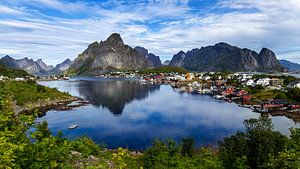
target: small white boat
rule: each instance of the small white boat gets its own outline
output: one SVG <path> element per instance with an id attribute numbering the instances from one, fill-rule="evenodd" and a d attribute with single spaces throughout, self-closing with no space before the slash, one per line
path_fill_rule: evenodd
<path id="1" fill-rule="evenodd" d="M 80 125 L 73 124 L 68 127 L 70 129 L 74 129 L 78 127 Z"/>

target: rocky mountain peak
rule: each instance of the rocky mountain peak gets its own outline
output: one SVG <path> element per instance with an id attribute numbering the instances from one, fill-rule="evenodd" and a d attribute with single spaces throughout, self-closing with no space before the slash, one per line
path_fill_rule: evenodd
<path id="1" fill-rule="evenodd" d="M 124 45 L 124 43 L 120 35 L 120 34 L 117 33 L 113 33 L 107 38 L 106 43 L 113 45 L 120 46 Z"/>
<path id="2" fill-rule="evenodd" d="M 134 49 L 140 53 L 145 56 L 148 55 L 148 50 L 146 48 L 139 46 L 135 47 Z"/>

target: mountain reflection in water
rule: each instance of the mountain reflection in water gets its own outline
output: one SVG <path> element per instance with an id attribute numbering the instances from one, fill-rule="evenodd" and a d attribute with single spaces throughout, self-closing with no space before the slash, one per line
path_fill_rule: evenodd
<path id="1" fill-rule="evenodd" d="M 80 81 L 78 84 L 79 94 L 89 101 L 95 106 L 99 107 L 101 106 L 107 108 L 114 114 L 122 114 L 123 111 L 126 105 L 134 100 L 140 100 L 144 99 L 148 97 L 150 93 L 160 89 L 160 85 L 144 85 L 135 80 L 105 80 L 100 82 L 98 81 Z"/>

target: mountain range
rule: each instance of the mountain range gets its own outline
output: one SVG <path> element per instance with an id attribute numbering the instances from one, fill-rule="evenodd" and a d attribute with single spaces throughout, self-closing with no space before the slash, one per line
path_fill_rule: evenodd
<path id="1" fill-rule="evenodd" d="M 284 60 L 278 61 L 274 52 L 266 48 L 262 48 L 259 54 L 255 51 L 245 48 L 241 48 L 222 42 L 215 44 L 216 45 L 192 49 L 186 52 L 180 51 L 173 56 L 172 60 L 166 61 L 162 64 L 160 57 L 148 52 L 146 48 L 139 46 L 133 48 L 125 44 L 122 39 L 120 34 L 116 33 L 112 33 L 105 41 L 97 41 L 92 43 L 73 61 L 68 59 L 54 67 L 46 64 L 40 59 L 36 61 L 27 58 L 21 59 L 14 59 L 9 56 L 6 56 L 0 59 L 1 62 L 8 67 L 12 68 L 21 69 L 31 74 L 38 75 L 48 75 L 59 74 L 63 72 L 73 75 L 95 75 L 111 71 L 128 70 L 138 70 L 163 66 L 171 66 L 182 67 L 191 71 L 231 71 L 235 72 L 239 71 L 256 72 L 281 72 L 287 70 L 300 70 L 300 65 Z"/>
<path id="2" fill-rule="evenodd" d="M 0 62 L 7 67 L 15 69 L 20 69 L 25 71 L 29 73 L 30 74 L 40 76 L 50 75 L 59 74 L 69 68 L 72 63 L 73 62 L 69 59 L 67 59 L 63 62 L 59 64 L 54 67 L 52 65 L 48 65 L 45 63 L 40 59 L 39 59 L 36 61 L 32 60 L 34 59 L 29 59 L 26 57 L 22 59 L 15 59 L 7 55 L 0 59 Z"/>
<path id="3" fill-rule="evenodd" d="M 291 71 L 300 71 L 300 64 L 291 62 L 287 60 L 279 60 L 280 63 L 286 70 Z"/>
<path id="4" fill-rule="evenodd" d="M 280 72 L 284 70 L 277 59 L 275 55 L 270 49 L 264 48 L 258 53 L 249 49 L 244 48 L 244 49 L 222 42 L 215 44 L 217 45 L 193 49 L 187 52 L 181 51 L 174 55 L 169 65 L 174 66 L 183 67 L 189 70 L 196 71 L 231 71 L 235 72 L 239 71 L 260 72 Z"/>

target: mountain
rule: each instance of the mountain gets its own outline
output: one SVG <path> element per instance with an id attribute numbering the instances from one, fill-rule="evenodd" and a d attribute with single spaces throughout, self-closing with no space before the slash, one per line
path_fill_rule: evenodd
<path id="1" fill-rule="evenodd" d="M 294 63 L 287 60 L 279 60 L 280 63 L 286 70 L 291 71 L 300 71 L 300 64 Z"/>
<path id="2" fill-rule="evenodd" d="M 170 60 L 166 60 L 163 64 L 164 66 L 168 66 L 170 64 Z"/>
<path id="3" fill-rule="evenodd" d="M 151 67 L 151 65 L 145 56 L 144 57 L 141 53 L 127 45 L 125 45 L 120 35 L 115 32 L 104 41 L 99 42 L 95 42 L 89 45 L 87 49 L 76 58 L 71 66 L 68 71 L 69 74 L 86 75 L 93 75 L 115 70 L 124 70 L 141 69 Z"/>
<path id="4" fill-rule="evenodd" d="M 134 48 L 134 49 L 147 58 L 150 63 L 153 67 L 158 67 L 162 66 L 162 64 L 159 56 L 157 56 L 152 53 L 148 53 L 148 50 L 143 47 L 138 46 Z"/>
<path id="5" fill-rule="evenodd" d="M 50 75 L 55 75 L 60 74 L 65 71 L 71 66 L 73 62 L 69 59 L 67 59 L 61 63 L 56 65 L 53 69 L 49 70 L 47 74 Z"/>
<path id="6" fill-rule="evenodd" d="M 36 61 L 36 65 L 37 63 L 42 69 L 46 70 L 50 70 L 54 68 L 52 65 L 47 65 L 41 60 L 43 59 L 39 59 Z"/>
<path id="7" fill-rule="evenodd" d="M 252 71 L 265 72 L 279 72 L 284 70 L 277 59 L 275 55 L 270 49 L 264 48 L 258 53 L 254 51 L 244 48 L 244 49 L 221 42 L 213 46 L 202 47 L 201 50 L 197 48 L 187 52 L 180 51 L 180 52 L 174 55 L 170 63 L 170 66 L 176 66 L 183 67 L 189 70 L 196 71 L 247 71 L 254 72 Z"/>
<path id="8" fill-rule="evenodd" d="M 185 60 L 186 54 L 182 51 L 179 52 L 173 56 L 173 57 L 169 64 L 171 66 L 181 67 L 183 64 L 184 58 Z"/>
<path id="9" fill-rule="evenodd" d="M 29 75 L 26 71 L 17 69 L 10 68 L 6 66 L 0 61 L 0 76 L 5 76 L 10 78 L 23 77 L 27 77 L 32 75 Z"/>
<path id="10" fill-rule="evenodd" d="M 46 65 L 43 61 L 39 59 L 39 60 L 35 62 L 33 59 L 28 59 L 27 57 L 22 59 L 15 59 L 7 55 L 6 56 L 0 59 L 1 62 L 6 66 L 10 68 L 16 69 L 20 69 L 25 71 L 29 73 L 29 74 L 38 75 L 42 75 L 47 73 L 47 70 L 51 68 L 51 66 Z"/>
<path id="11" fill-rule="evenodd" d="M 23 70 L 30 74 L 40 76 L 54 75 L 62 73 L 64 71 L 69 68 L 72 63 L 73 62 L 69 59 L 67 59 L 63 62 L 59 64 L 54 67 L 52 65 L 48 65 L 41 60 L 43 59 L 37 59 L 39 60 L 35 61 L 32 59 L 28 59 L 27 57 L 22 59 L 15 59 L 7 55 L 0 59 L 0 62 L 4 65 L 9 68 Z"/>

